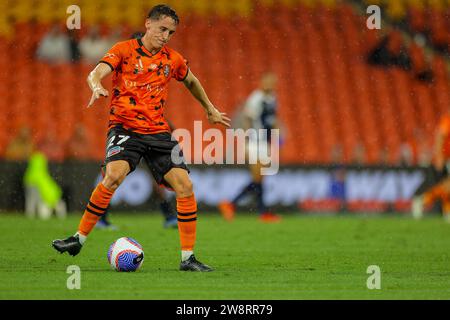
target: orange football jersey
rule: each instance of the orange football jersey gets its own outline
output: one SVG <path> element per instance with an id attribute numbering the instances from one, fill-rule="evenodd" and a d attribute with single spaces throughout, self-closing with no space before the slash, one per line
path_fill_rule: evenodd
<path id="1" fill-rule="evenodd" d="M 169 82 L 172 78 L 181 81 L 185 79 L 189 71 L 186 60 L 177 52 L 169 47 L 165 46 L 157 53 L 153 55 L 146 49 L 140 39 L 132 39 L 125 41 L 119 42 L 110 49 L 99 62 L 108 64 L 113 69 L 111 101 L 110 106 L 109 128 L 120 123 L 124 128 L 143 134 L 152 134 L 164 132 L 170 132 L 170 128 L 163 114 L 167 99 Z"/>

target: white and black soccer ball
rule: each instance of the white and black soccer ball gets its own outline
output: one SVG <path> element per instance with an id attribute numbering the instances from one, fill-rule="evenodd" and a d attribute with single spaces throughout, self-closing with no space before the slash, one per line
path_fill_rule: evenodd
<path id="1" fill-rule="evenodd" d="M 108 261 L 112 268 L 117 271 L 130 272 L 138 270 L 142 265 L 144 258 L 144 252 L 142 247 L 135 239 L 128 237 L 122 237 L 117 240 L 110 245 L 107 255 Z"/>

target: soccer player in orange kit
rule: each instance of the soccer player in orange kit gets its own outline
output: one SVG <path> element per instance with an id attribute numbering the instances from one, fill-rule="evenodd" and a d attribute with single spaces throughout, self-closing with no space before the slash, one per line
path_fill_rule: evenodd
<path id="1" fill-rule="evenodd" d="M 106 173 L 104 178 L 97 186 L 91 195 L 77 232 L 73 236 L 60 240 L 54 240 L 52 244 L 55 249 L 62 253 L 67 251 L 72 257 L 79 253 L 87 237 L 108 206 L 111 198 L 128 173 L 134 170 L 143 156 L 158 185 L 162 184 L 174 190 L 176 194 L 178 224 L 181 246 L 181 256 L 180 271 L 212 271 L 213 269 L 197 260 L 193 252 L 196 235 L 197 205 L 186 162 L 174 161 L 171 156 L 172 150 L 178 146 L 178 142 L 172 139 L 168 123 L 163 115 L 165 102 L 167 98 L 169 81 L 173 78 L 182 82 L 203 107 L 210 123 L 230 126 L 230 120 L 225 113 L 219 112 L 209 100 L 201 84 L 189 68 L 185 59 L 177 52 L 166 45 L 175 32 L 180 20 L 173 9 L 165 5 L 157 5 L 151 9 L 145 21 L 146 33 L 141 39 L 133 39 L 117 43 L 105 55 L 88 77 L 88 83 L 93 93 L 89 103 L 89 107 L 101 96 L 109 96 L 108 91 L 101 84 L 102 79 L 113 71 L 113 89 L 110 107 L 109 127 L 106 150 Z"/>

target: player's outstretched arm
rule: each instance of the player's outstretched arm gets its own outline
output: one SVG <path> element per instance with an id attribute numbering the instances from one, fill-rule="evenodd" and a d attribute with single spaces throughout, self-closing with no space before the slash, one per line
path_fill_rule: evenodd
<path id="1" fill-rule="evenodd" d="M 107 97 L 109 94 L 107 90 L 102 86 L 101 81 L 102 79 L 112 72 L 111 67 L 104 63 L 100 63 L 89 73 L 87 80 L 89 86 L 92 91 L 92 95 L 87 107 L 91 107 L 95 101 L 101 96 Z"/>
<path id="2" fill-rule="evenodd" d="M 230 123 L 231 119 L 227 117 L 226 113 L 221 112 L 216 109 L 209 99 L 205 91 L 200 82 L 189 69 L 188 74 L 183 82 L 184 84 L 191 93 L 201 104 L 206 111 L 209 122 L 214 124 L 218 123 L 230 128 Z"/>

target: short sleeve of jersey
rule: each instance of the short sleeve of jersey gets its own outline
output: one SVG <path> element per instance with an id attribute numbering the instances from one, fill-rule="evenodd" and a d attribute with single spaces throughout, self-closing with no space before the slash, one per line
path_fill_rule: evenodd
<path id="1" fill-rule="evenodd" d="M 250 95 L 245 104 L 244 109 L 243 111 L 245 115 L 253 120 L 257 120 L 261 113 L 262 93 L 258 91 L 255 91 Z"/>
<path id="2" fill-rule="evenodd" d="M 189 71 L 188 63 L 186 59 L 178 53 L 177 52 L 174 56 L 174 67 L 172 75 L 172 77 L 179 81 L 183 81 L 187 76 Z"/>
<path id="3" fill-rule="evenodd" d="M 117 43 L 107 52 L 99 62 L 99 63 L 102 62 L 107 64 L 114 70 L 118 67 L 122 60 L 123 54 L 123 43 Z"/>

